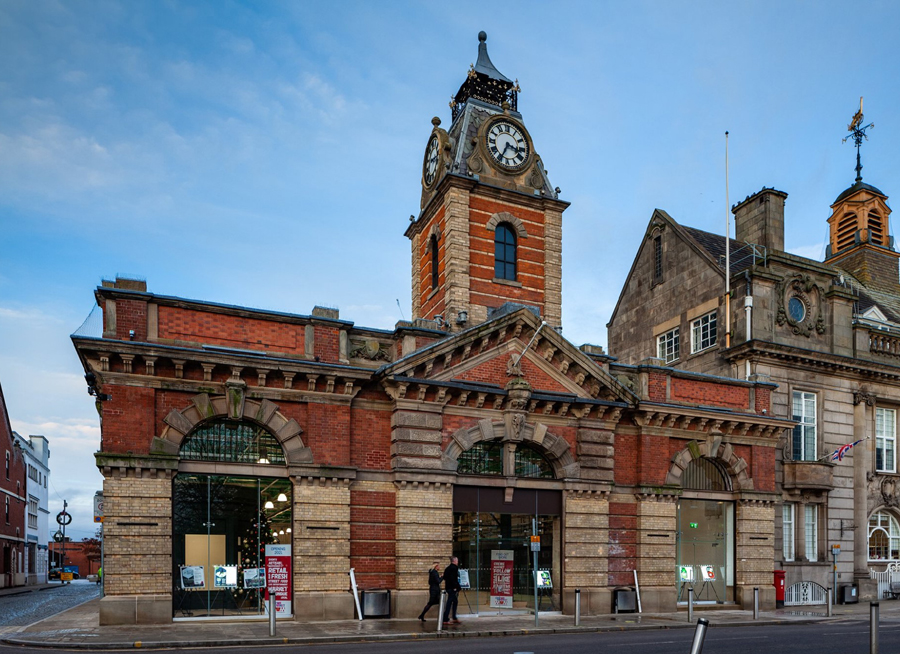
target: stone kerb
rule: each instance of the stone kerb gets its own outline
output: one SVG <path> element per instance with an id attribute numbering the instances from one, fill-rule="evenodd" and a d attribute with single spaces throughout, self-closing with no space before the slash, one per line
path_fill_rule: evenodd
<path id="1" fill-rule="evenodd" d="M 177 454 L 185 437 L 205 422 L 217 419 L 226 419 L 250 422 L 259 425 L 271 433 L 282 446 L 288 465 L 310 463 L 313 459 L 311 449 L 305 446 L 300 436 L 304 432 L 295 419 L 288 419 L 279 410 L 277 405 L 266 399 L 256 400 L 245 397 L 242 389 L 228 388 L 228 395 L 210 397 L 205 393 L 193 397 L 191 405 L 181 410 L 172 409 L 164 419 L 166 426 L 159 438 L 154 438 L 152 449 L 157 452 L 169 454 Z"/>

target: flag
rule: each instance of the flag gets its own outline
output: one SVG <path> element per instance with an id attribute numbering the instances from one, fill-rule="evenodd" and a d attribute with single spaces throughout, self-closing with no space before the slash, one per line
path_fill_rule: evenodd
<path id="1" fill-rule="evenodd" d="M 843 445 L 836 450 L 831 456 L 831 461 L 841 461 L 846 453 L 853 447 L 866 439 L 861 439 L 852 443 Z"/>

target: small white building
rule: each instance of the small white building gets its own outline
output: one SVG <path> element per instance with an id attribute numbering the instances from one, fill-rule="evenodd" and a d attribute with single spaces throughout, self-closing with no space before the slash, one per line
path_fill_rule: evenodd
<path id="1" fill-rule="evenodd" d="M 47 439 L 41 435 L 31 435 L 26 438 L 13 431 L 14 440 L 20 445 L 27 464 L 27 476 L 25 493 L 27 498 L 26 523 L 26 547 L 25 568 L 27 585 L 35 585 L 47 583 L 49 566 L 48 554 L 49 530 L 49 511 L 48 494 L 50 449 Z"/>

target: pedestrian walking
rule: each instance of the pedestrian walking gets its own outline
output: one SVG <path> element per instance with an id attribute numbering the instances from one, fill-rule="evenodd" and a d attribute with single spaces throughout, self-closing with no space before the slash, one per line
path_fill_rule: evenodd
<path id="1" fill-rule="evenodd" d="M 443 625 L 447 626 L 451 624 L 451 615 L 452 617 L 452 624 L 461 624 L 457 617 L 458 599 L 458 595 L 461 589 L 459 578 L 458 558 L 454 556 L 450 558 L 451 563 L 444 569 L 443 578 L 448 597 L 443 617 Z"/>
<path id="2" fill-rule="evenodd" d="M 436 606 L 440 604 L 440 594 L 441 590 L 440 585 L 443 578 L 439 571 L 440 562 L 434 562 L 432 567 L 429 571 L 429 600 L 418 617 L 421 622 L 425 622 L 425 615 L 432 606 Z"/>
<path id="3" fill-rule="evenodd" d="M 102 567 L 99 567 L 98 570 L 96 577 L 96 581 L 97 585 L 100 585 L 102 581 Z"/>

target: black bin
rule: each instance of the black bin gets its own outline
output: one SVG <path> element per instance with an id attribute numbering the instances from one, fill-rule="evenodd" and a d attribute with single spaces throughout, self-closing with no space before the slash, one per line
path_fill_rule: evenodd
<path id="1" fill-rule="evenodd" d="M 628 612 L 635 612 L 637 609 L 637 603 L 636 592 L 631 588 L 618 588 L 613 591 L 613 613 Z"/>
<path id="2" fill-rule="evenodd" d="M 391 608 L 390 590 L 384 589 L 372 589 L 361 591 L 361 605 L 363 618 L 390 618 Z"/>
<path id="3" fill-rule="evenodd" d="M 845 584 L 840 587 L 840 603 L 845 604 L 858 603 L 859 599 L 858 588 L 858 584 Z"/>

